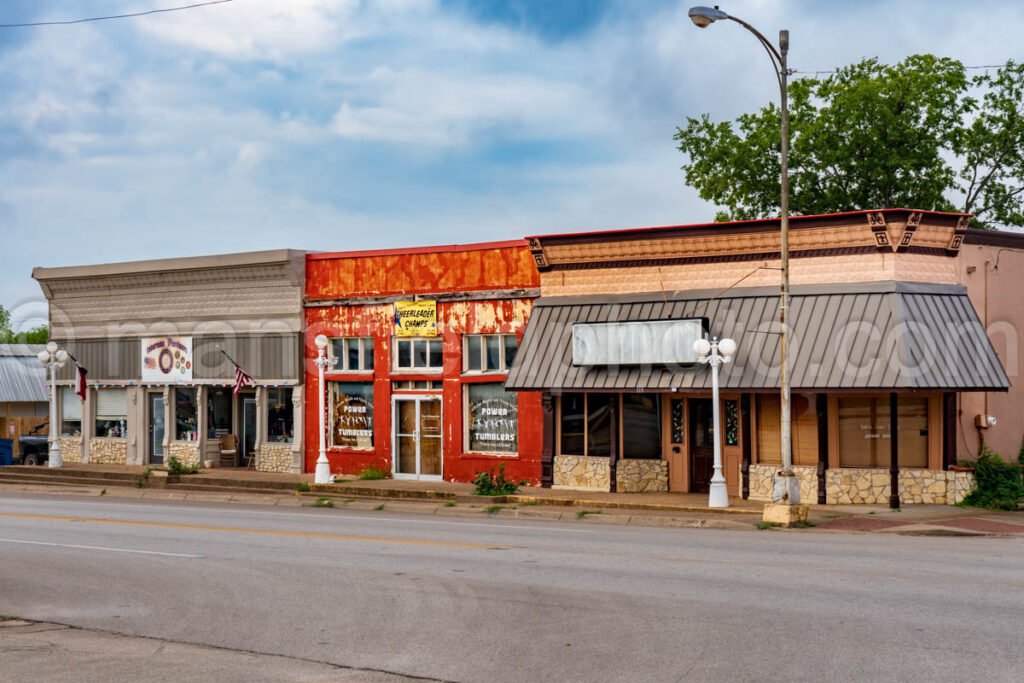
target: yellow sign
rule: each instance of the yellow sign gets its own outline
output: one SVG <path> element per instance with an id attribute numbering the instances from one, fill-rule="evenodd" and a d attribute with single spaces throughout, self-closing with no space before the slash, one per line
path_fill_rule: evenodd
<path id="1" fill-rule="evenodd" d="M 395 335 L 407 337 L 415 336 L 432 337 L 437 336 L 436 301 L 404 301 L 396 302 L 394 310 L 395 324 Z"/>

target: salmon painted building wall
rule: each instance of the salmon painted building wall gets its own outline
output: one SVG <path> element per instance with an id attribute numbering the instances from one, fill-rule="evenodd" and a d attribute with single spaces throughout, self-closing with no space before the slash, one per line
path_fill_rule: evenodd
<path id="1" fill-rule="evenodd" d="M 524 240 L 478 244 L 378 251 L 308 254 L 306 262 L 306 379 L 311 382 L 305 413 L 305 470 L 313 472 L 318 455 L 318 380 L 315 339 L 320 333 L 328 337 L 333 366 L 326 372 L 328 456 L 332 473 L 356 475 L 371 467 L 400 478 L 471 481 L 477 473 L 505 466 L 508 478 L 539 483 L 542 439 L 542 406 L 539 392 L 505 393 L 503 384 L 539 289 L 539 273 Z M 436 329 L 417 336 L 402 336 L 396 328 L 396 312 L 411 301 L 413 308 L 436 312 Z"/>

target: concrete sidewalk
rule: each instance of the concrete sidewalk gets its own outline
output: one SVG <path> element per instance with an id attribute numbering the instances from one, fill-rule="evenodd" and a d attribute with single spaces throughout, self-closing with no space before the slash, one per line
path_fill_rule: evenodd
<path id="1" fill-rule="evenodd" d="M 179 477 L 144 475 L 148 468 L 127 466 L 71 465 L 60 469 L 11 467 L 0 468 L 0 490 L 94 496 L 289 506 L 316 506 L 321 498 L 333 507 L 449 515 L 479 515 L 629 525 L 753 529 L 760 523 L 764 503 L 732 498 L 728 509 L 708 508 L 706 495 L 671 493 L 610 493 L 525 487 L 515 495 L 490 497 L 474 495 L 474 486 L 465 483 L 350 479 L 327 485 L 312 485 L 312 475 L 266 473 L 218 467 Z M 1024 535 L 1024 514 L 934 505 L 913 505 L 894 511 L 885 506 L 865 505 L 827 506 L 811 505 L 811 530 L 823 532 L 875 532 L 915 535 Z"/>

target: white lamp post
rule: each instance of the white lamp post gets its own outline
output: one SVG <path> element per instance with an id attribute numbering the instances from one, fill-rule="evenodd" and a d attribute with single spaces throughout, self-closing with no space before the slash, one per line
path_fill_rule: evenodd
<path id="1" fill-rule="evenodd" d="M 719 368 L 725 363 L 730 362 L 737 349 L 736 341 L 727 338 L 720 340 L 714 339 L 710 341 L 702 338 L 694 341 L 693 348 L 698 355 L 700 362 L 710 365 L 712 374 L 713 423 L 714 439 L 714 456 L 713 473 L 710 484 L 709 495 L 709 508 L 727 508 L 729 504 L 726 483 L 722 468 L 722 454 L 719 389 Z"/>
<path id="2" fill-rule="evenodd" d="M 50 340 L 44 350 L 39 353 L 37 357 L 45 369 L 49 370 L 50 376 L 50 406 L 48 446 L 48 466 L 52 468 L 60 468 L 62 464 L 58 435 L 56 381 L 56 372 L 64 366 L 68 358 L 68 353 L 55 342 Z"/>
<path id="3" fill-rule="evenodd" d="M 315 470 L 315 484 L 326 484 L 331 483 L 332 477 L 328 460 L 326 454 L 326 389 L 324 379 L 325 369 L 333 364 L 326 354 L 326 350 L 329 340 L 324 334 L 315 336 L 315 344 L 317 348 L 317 357 L 315 361 L 318 368 L 319 386 L 319 454 Z"/>

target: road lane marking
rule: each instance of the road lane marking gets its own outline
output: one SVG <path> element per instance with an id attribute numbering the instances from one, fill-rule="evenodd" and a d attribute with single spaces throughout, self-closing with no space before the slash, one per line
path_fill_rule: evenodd
<path id="1" fill-rule="evenodd" d="M 67 544 L 47 542 L 15 539 L 0 538 L 0 542 L 22 544 L 79 549 L 95 550 L 115 552 L 137 554 L 175 557 L 193 559 L 200 559 L 205 556 L 199 555 L 130 549 L 72 544 Z"/>
<path id="2" fill-rule="evenodd" d="M 426 539 L 409 539 L 297 531 L 257 529 L 181 523 L 154 522 L 138 520 L 120 520 L 114 519 L 32 514 L 0 513 L 0 518 L 5 518 L 82 523 L 106 524 L 171 529 L 177 529 L 246 534 L 280 536 L 334 540 L 414 545 L 469 549 L 509 549 L 509 546 L 499 546 L 494 544 L 468 543 Z"/>

